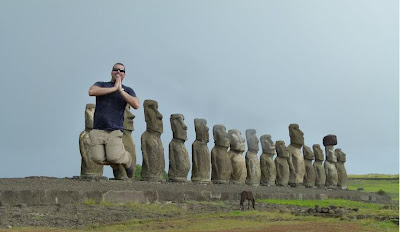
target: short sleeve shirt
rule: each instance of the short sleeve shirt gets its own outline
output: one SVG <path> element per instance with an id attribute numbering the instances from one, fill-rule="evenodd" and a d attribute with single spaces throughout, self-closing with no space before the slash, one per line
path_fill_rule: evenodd
<path id="1" fill-rule="evenodd" d="M 124 100 L 119 91 L 114 92 L 106 95 L 96 96 L 96 106 L 94 116 L 94 120 L 93 129 L 105 130 L 110 131 L 115 130 L 119 130 L 123 131 L 124 112 L 127 102 Z M 110 88 L 114 87 L 114 82 L 97 82 L 93 85 L 104 88 Z M 136 97 L 136 93 L 132 88 L 122 85 L 125 92 L 134 97 Z"/>

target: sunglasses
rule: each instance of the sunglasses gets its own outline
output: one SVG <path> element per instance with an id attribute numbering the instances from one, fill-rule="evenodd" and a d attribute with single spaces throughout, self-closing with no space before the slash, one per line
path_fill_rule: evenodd
<path id="1" fill-rule="evenodd" d="M 124 73 L 125 73 L 125 70 L 121 69 L 114 69 L 111 71 L 118 71 Z"/>

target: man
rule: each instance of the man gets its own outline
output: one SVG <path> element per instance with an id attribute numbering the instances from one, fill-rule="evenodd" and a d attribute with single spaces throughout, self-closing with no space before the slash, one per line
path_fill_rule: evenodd
<path id="1" fill-rule="evenodd" d="M 96 107 L 94 115 L 94 122 L 93 129 L 89 134 L 91 142 L 90 151 L 90 158 L 96 163 L 104 165 L 110 165 L 113 169 L 113 174 L 116 179 L 122 179 L 122 174 L 118 167 L 119 164 L 122 164 L 126 171 L 128 177 L 132 178 L 134 174 L 133 169 L 132 157 L 125 149 L 122 140 L 123 132 L 124 111 L 127 103 L 128 104 L 135 109 L 139 108 L 140 103 L 133 89 L 122 84 L 122 82 L 125 77 L 125 66 L 121 63 L 116 63 L 112 69 L 110 82 L 96 82 L 89 90 L 89 96 L 96 96 Z"/>

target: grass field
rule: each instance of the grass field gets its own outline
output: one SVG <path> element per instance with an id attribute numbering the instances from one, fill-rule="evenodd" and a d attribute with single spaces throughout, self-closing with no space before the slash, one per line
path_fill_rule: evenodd
<path id="1" fill-rule="evenodd" d="M 363 188 L 365 192 L 374 192 L 382 194 L 387 194 L 391 196 L 394 201 L 399 201 L 399 175 L 394 175 L 372 174 L 368 174 L 366 175 L 349 175 L 348 186 L 350 190 L 356 190 L 359 188 Z M 395 180 L 392 178 L 396 178 Z"/>

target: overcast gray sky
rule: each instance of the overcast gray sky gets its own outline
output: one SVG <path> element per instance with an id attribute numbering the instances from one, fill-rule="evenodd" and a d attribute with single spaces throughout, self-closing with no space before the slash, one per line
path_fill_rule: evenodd
<path id="1" fill-rule="evenodd" d="M 180 113 L 185 116 L 189 139 L 186 144 L 191 159 L 191 145 L 195 139 L 194 118 L 206 118 L 210 131 L 210 151 L 213 146 L 212 127 L 216 124 L 223 124 L 228 129 L 239 129 L 244 136 L 246 129 L 257 129 L 257 135 L 270 134 L 273 140 L 283 140 L 289 145 L 288 125 L 297 122 L 305 135 L 305 145 L 322 144 L 322 138 L 329 133 L 337 135 L 338 145 L 347 155 L 347 172 L 351 174 L 382 173 L 399 173 L 399 2 L 395 0 L 313 0 L 189 1 L 184 0 L 162 1 L 105 1 L 1 0 L 0 5 L 0 51 L 1 82 L 0 101 L 2 110 L 0 123 L 1 159 L 0 178 L 9 177 L 40 176 L 69 177 L 79 174 L 81 161 L 78 143 L 79 134 L 84 128 L 84 111 L 86 103 L 94 103 L 96 98 L 87 96 L 89 87 L 97 81 L 109 81 L 112 65 L 117 62 L 125 63 L 127 72 L 124 84 L 133 88 L 142 102 L 146 99 L 156 100 L 164 117 L 164 131 L 162 138 L 165 150 L 165 157 L 168 162 L 168 144 L 173 137 L 169 121 L 170 114 Z M 136 116 L 133 137 L 136 144 L 137 163 L 141 164 L 140 136 L 145 130 L 144 112 L 142 107 L 132 111 Z M 111 168 L 105 167 L 105 176 L 112 177 Z"/>

